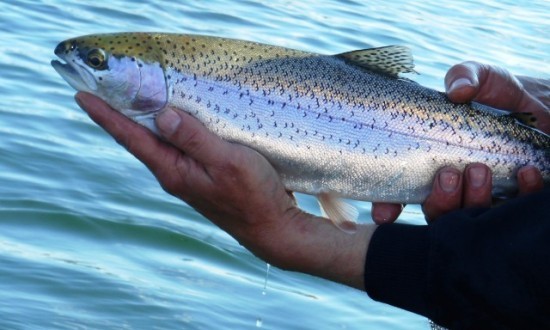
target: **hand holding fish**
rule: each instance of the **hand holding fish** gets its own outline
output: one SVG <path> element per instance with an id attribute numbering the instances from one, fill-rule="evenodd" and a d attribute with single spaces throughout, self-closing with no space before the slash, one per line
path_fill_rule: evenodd
<path id="1" fill-rule="evenodd" d="M 159 135 L 155 119 L 164 109 L 175 108 L 186 112 L 223 140 L 246 146 L 258 152 L 273 166 L 286 190 L 314 195 L 318 198 L 323 214 L 343 231 L 354 231 L 358 210 L 343 199 L 404 204 L 424 203 L 432 189 L 432 183 L 439 169 L 450 166 L 463 171 L 468 164 L 483 163 L 491 167 L 493 197 L 514 197 L 518 189 L 516 177 L 518 168 L 531 165 L 540 169 L 544 181 L 550 182 L 549 136 L 532 128 L 534 116 L 524 113 L 510 113 L 476 102 L 465 104 L 452 103 L 443 93 L 400 78 L 400 74 L 413 71 L 414 65 L 410 49 L 402 46 L 389 46 L 358 50 L 332 55 L 325 55 L 247 41 L 208 36 L 161 33 L 114 33 L 83 36 L 63 41 L 54 49 L 58 59 L 51 64 L 74 89 L 97 95 L 113 108 Z M 392 215 L 398 215 L 400 208 L 398 204 Z"/>
<path id="2" fill-rule="evenodd" d="M 355 235 L 349 235 L 338 229 L 327 219 L 311 215 L 300 210 L 285 189 L 276 172 L 260 154 L 250 148 L 225 141 L 209 131 L 196 119 L 182 111 L 167 110 L 156 119 L 160 134 L 169 144 L 161 141 L 147 129 L 113 110 L 101 100 L 88 94 L 78 93 L 77 100 L 93 119 L 147 166 L 155 175 L 164 189 L 185 201 L 231 235 L 256 255 L 270 263 L 281 268 L 312 274 L 358 288 L 364 288 L 363 277 L 365 256 L 370 238 L 377 226 L 360 224 Z M 468 166 L 465 176 L 453 169 L 443 169 L 435 182 L 433 191 L 423 207 L 428 219 L 462 206 L 482 206 L 490 202 L 491 181 L 489 176 L 479 185 L 473 184 L 471 168 L 486 168 L 483 164 Z M 519 171 L 520 192 L 526 193 L 540 189 L 543 185 L 540 173 L 532 167 L 526 167 Z M 499 74 L 492 79 L 478 79 L 481 83 L 490 82 L 495 86 L 499 86 Z M 449 181 L 457 187 L 452 193 L 442 183 Z M 448 170 L 455 175 L 449 177 Z"/>
<path id="3" fill-rule="evenodd" d="M 333 55 L 322 55 L 252 42 L 206 36 L 153 33 L 120 33 L 85 36 L 67 40 L 56 46 L 53 66 L 74 89 L 95 94 L 78 93 L 76 99 L 91 117 L 151 170 L 165 190 L 188 203 L 260 258 L 280 268 L 314 275 L 366 291 L 371 298 L 432 318 L 443 325 L 471 324 L 472 318 L 494 325 L 493 318 L 505 325 L 530 319 L 534 328 L 542 328 L 545 292 L 548 224 L 548 190 L 513 200 L 498 208 L 461 210 L 440 216 L 454 209 L 490 206 L 492 196 L 512 197 L 538 190 L 550 180 L 549 135 L 548 90 L 548 82 L 524 77 L 515 78 L 505 70 L 468 62 L 451 69 L 445 82 L 450 96 L 400 78 L 399 74 L 413 71 L 412 55 L 406 47 L 391 46 L 359 50 Z M 426 226 L 354 224 L 357 213 L 340 198 L 397 204 L 374 204 L 374 220 L 386 209 L 385 222 L 394 221 L 405 203 L 422 203 L 427 220 L 439 219 Z M 327 217 L 317 217 L 300 210 L 288 190 L 316 195 Z M 513 111 L 508 113 L 490 106 Z"/>
<path id="4" fill-rule="evenodd" d="M 362 268 L 369 237 L 375 229 L 375 225 L 359 225 L 355 234 L 350 235 L 338 229 L 328 219 L 314 216 L 299 209 L 284 187 L 276 172 L 263 156 L 250 148 L 225 141 L 206 129 L 199 121 L 182 111 L 166 110 L 156 119 L 160 133 L 170 144 L 163 142 L 147 129 L 113 110 L 101 100 L 89 94 L 77 93 L 76 100 L 92 119 L 108 132 L 151 170 L 166 191 L 183 200 L 228 233 L 257 256 L 280 268 L 309 273 L 363 289 Z M 359 262 L 347 262 L 354 259 Z"/>
<path id="5" fill-rule="evenodd" d="M 451 68 L 444 79 L 448 97 L 455 103 L 464 103 L 474 101 L 513 112 L 523 112 L 533 114 L 537 120 L 537 127 L 546 134 L 550 133 L 550 81 L 522 76 L 515 77 L 504 69 L 475 62 L 465 62 Z M 483 164 L 476 163 L 468 166 L 463 173 L 455 169 L 448 167 L 442 168 L 437 175 L 433 185 L 432 192 L 423 204 L 423 210 L 427 220 L 431 221 L 446 213 L 461 207 L 488 207 L 492 204 L 491 192 L 492 182 L 489 168 Z M 526 166 L 518 171 L 519 195 L 540 191 L 543 187 L 543 180 L 539 170 L 532 166 Z M 394 222 L 402 211 L 402 204 L 377 203 L 373 205 L 372 214 L 374 221 L 378 223 Z"/>

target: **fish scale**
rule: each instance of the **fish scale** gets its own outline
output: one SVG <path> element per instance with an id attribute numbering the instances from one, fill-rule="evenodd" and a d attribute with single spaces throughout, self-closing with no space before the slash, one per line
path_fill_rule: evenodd
<path id="1" fill-rule="evenodd" d="M 441 93 L 397 76 L 397 72 L 411 72 L 413 66 L 406 66 L 410 56 L 407 49 L 399 46 L 383 47 L 328 56 L 246 41 L 203 36 L 147 33 L 129 33 L 79 37 L 60 44 L 55 52 L 69 63 L 57 71 L 69 70 L 71 60 L 76 63 L 88 61 L 92 50 L 99 49 L 105 52 L 107 69 L 91 70 L 91 75 L 103 76 L 107 80 L 125 80 L 122 76 L 112 74 L 115 68 L 130 70 L 132 60 L 138 62 L 141 79 L 134 103 L 117 96 L 101 92 L 94 92 L 118 110 L 155 131 L 154 114 L 167 105 L 187 111 L 224 139 L 252 147 L 266 157 L 276 169 L 288 189 L 313 194 L 327 193 L 360 200 L 408 203 L 421 203 L 426 197 L 437 169 L 448 165 L 461 169 L 473 162 L 487 163 L 493 169 L 494 195 L 511 195 L 516 189 L 515 172 L 519 167 L 530 164 L 539 167 L 547 183 L 550 177 L 549 136 L 526 125 L 501 111 L 478 104 L 453 104 Z"/>

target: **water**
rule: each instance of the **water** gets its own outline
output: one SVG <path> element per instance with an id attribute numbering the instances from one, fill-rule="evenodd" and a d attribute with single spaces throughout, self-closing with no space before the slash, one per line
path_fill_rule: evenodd
<path id="1" fill-rule="evenodd" d="M 410 77 L 425 85 L 442 90 L 442 77 L 452 64 L 472 59 L 507 67 L 514 73 L 548 78 L 550 74 L 550 4 L 546 1 L 395 1 L 390 5 L 385 1 L 292 1 L 228 0 L 175 2 L 163 1 L 134 2 L 117 0 L 89 2 L 69 1 L 1 1 L 0 8 L 0 329 L 250 329 L 258 327 L 271 329 L 430 329 L 427 319 L 371 300 L 363 293 L 319 279 L 271 268 L 267 282 L 266 265 L 184 204 L 164 193 L 145 168 L 92 122 L 73 102 L 73 92 L 48 64 L 58 41 L 81 34 L 120 31 L 158 31 L 207 34 L 246 39 L 330 54 L 373 46 L 400 44 L 412 47 L 419 75 Z M 402 220 L 421 224 L 423 218 L 417 206 L 408 206 Z M 312 197 L 299 195 L 299 203 L 310 212 L 319 212 Z M 363 221 L 369 221 L 370 204 L 358 203 Z"/>

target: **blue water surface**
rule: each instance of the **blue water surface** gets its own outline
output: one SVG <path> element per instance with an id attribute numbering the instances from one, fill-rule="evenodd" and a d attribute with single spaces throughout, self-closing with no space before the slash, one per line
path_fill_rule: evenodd
<path id="1" fill-rule="evenodd" d="M 295 329 L 430 329 L 427 319 L 371 300 L 365 293 L 313 277 L 272 268 L 265 290 L 266 265 L 182 202 L 164 193 L 149 171 L 89 120 L 73 101 L 74 92 L 49 65 L 57 42 L 82 34 L 122 31 L 158 31 L 206 34 L 251 40 L 328 54 L 391 44 L 409 45 L 415 55 L 418 74 L 410 78 L 430 87 L 442 90 L 444 73 L 452 65 L 465 60 L 476 60 L 509 68 L 513 73 L 548 78 L 550 74 L 550 3 L 544 0 L 408 1 L 334 1 L 235 0 L 181 1 L 5 1 L 0 3 L 0 329 Z M 423 223 L 419 206 L 407 206 L 401 221 Z M 300 205 L 308 211 L 318 213 L 316 202 L 311 196 L 298 195 Z M 362 221 L 370 222 L 370 204 L 358 203 Z"/>

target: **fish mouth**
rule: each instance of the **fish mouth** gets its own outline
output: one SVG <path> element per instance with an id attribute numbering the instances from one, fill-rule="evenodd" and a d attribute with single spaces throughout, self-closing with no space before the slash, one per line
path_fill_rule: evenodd
<path id="1" fill-rule="evenodd" d="M 72 62 L 67 61 L 62 57 L 58 55 L 61 60 L 52 60 L 51 63 L 52 66 L 61 76 L 69 85 L 78 91 L 81 91 L 93 93 L 97 88 L 97 84 L 94 78 L 89 71 L 79 65 L 75 63 L 73 65 L 69 64 Z M 65 61 L 65 63 L 61 61 Z"/>

